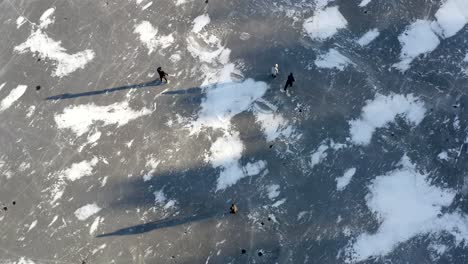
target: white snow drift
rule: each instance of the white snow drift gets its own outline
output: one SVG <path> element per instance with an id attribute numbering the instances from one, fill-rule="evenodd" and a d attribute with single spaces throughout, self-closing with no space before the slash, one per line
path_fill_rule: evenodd
<path id="1" fill-rule="evenodd" d="M 140 40 L 145 46 L 148 50 L 148 55 L 157 49 L 165 49 L 171 46 L 174 42 L 174 37 L 170 34 L 166 36 L 158 36 L 158 29 L 152 26 L 151 22 L 146 21 L 142 21 L 137 25 L 135 26 L 134 33 L 138 34 Z"/>
<path id="2" fill-rule="evenodd" d="M 346 171 L 345 172 L 343 176 L 339 177 L 336 179 L 337 185 L 337 190 L 340 191 L 344 190 L 349 183 L 350 183 L 352 178 L 356 172 L 356 168 L 351 168 Z"/>
<path id="3" fill-rule="evenodd" d="M 13 89 L 0 103 L 0 112 L 1 112 L 7 109 L 13 105 L 25 92 L 27 88 L 27 86 L 25 85 L 18 85 L 17 88 Z M 3 88 L 4 84 L 0 87 Z"/>
<path id="4" fill-rule="evenodd" d="M 401 168 L 389 172 L 384 175 L 376 177 L 368 187 L 370 192 L 366 197 L 366 203 L 370 210 L 377 215 L 380 225 L 375 233 L 365 233 L 358 236 L 355 242 L 350 245 L 347 251 L 349 257 L 348 262 L 359 262 L 373 256 L 384 256 L 390 253 L 399 245 L 419 235 L 424 235 L 428 234 L 437 235 L 443 232 L 447 232 L 453 236 L 457 244 L 468 238 L 467 217 L 456 211 L 451 213 L 442 213 L 441 209 L 451 204 L 456 194 L 456 190 L 446 189 L 432 185 L 427 175 L 422 174 L 417 171 L 415 166 L 405 155 L 400 163 Z"/>
<path id="5" fill-rule="evenodd" d="M 374 100 L 368 100 L 366 105 L 363 107 L 360 119 L 349 121 L 350 127 L 351 139 L 354 144 L 365 145 L 370 144 L 372 136 L 376 129 L 384 127 L 389 123 L 394 121 L 397 116 L 402 116 L 409 124 L 418 125 L 423 120 L 426 110 L 423 103 L 416 97 L 411 94 L 406 95 L 393 94 L 386 96 L 378 94 Z"/>
<path id="6" fill-rule="evenodd" d="M 315 61 L 315 65 L 319 68 L 325 68 L 332 69 L 334 68 L 343 71 L 346 66 L 350 64 L 353 64 L 350 59 L 349 59 L 336 50 L 334 49 L 330 49 L 327 54 L 319 55 L 318 57 Z"/>
<path id="7" fill-rule="evenodd" d="M 91 216 L 99 212 L 102 208 L 98 207 L 96 203 L 91 203 L 93 204 L 88 204 L 78 209 L 74 212 L 75 216 L 80 220 L 83 221 L 87 219 Z"/>
<path id="8" fill-rule="evenodd" d="M 324 9 L 317 10 L 313 16 L 305 20 L 303 27 L 305 31 L 312 39 L 321 40 L 325 40 L 331 37 L 337 33 L 339 29 L 347 28 L 346 27 L 348 23 L 339 10 L 338 6 L 328 7 Z"/>
<path id="9" fill-rule="evenodd" d="M 208 14 L 203 14 L 205 15 L 201 15 L 194 19 L 193 24 L 192 32 L 199 33 L 204 27 L 210 23 L 210 18 Z"/>
<path id="10" fill-rule="evenodd" d="M 365 33 L 357 42 L 359 45 L 363 47 L 368 45 L 370 43 L 380 35 L 380 32 L 376 29 L 372 29 Z"/>
<path id="11" fill-rule="evenodd" d="M 123 102 L 121 103 L 116 103 L 106 106 L 97 106 L 93 103 L 85 105 L 72 106 L 65 108 L 62 114 L 55 115 L 54 119 L 59 129 L 70 129 L 78 136 L 80 136 L 88 131 L 94 123 L 101 123 L 105 126 L 116 124 L 119 127 L 125 125 L 130 121 L 149 114 L 152 112 L 148 109 L 144 108 L 138 111 L 132 110 L 128 104 L 128 102 Z"/>

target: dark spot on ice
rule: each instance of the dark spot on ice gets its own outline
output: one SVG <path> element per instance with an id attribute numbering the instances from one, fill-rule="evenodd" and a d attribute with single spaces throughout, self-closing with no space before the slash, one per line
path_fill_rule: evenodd
<path id="1" fill-rule="evenodd" d="M 367 14 L 369 12 L 366 10 L 363 12 Z"/>
<path id="2" fill-rule="evenodd" d="M 299 109 L 299 112 L 302 112 L 302 109 Z"/>
<path id="3" fill-rule="evenodd" d="M 435 109 L 431 108 L 430 111 L 433 111 Z"/>
<path id="4" fill-rule="evenodd" d="M 37 60 L 38 62 L 41 61 L 41 58 L 38 58 Z"/>
<path id="5" fill-rule="evenodd" d="M 458 108 L 458 105 L 453 105 L 453 108 Z"/>
<path id="6" fill-rule="evenodd" d="M 36 90 L 40 90 L 41 88 L 41 86 L 39 84 L 37 87 L 36 85 Z"/>
<path id="7" fill-rule="evenodd" d="M 446 142 L 449 142 L 449 139 L 446 139 Z"/>
<path id="8" fill-rule="evenodd" d="M 395 135 L 392 131 L 391 136 L 395 136 Z"/>
<path id="9" fill-rule="evenodd" d="M 174 256 L 170 257 L 173 259 L 176 257 Z"/>
<path id="10" fill-rule="evenodd" d="M 16 201 L 13 201 L 12 204 L 15 205 L 16 205 Z"/>
<path id="11" fill-rule="evenodd" d="M 263 253 L 262 252 L 258 252 L 258 256 L 261 256 L 259 257 L 263 256 Z"/>
<path id="12" fill-rule="evenodd" d="M 267 220 L 270 221 L 271 221 L 271 218 L 269 216 Z"/>
<path id="13" fill-rule="evenodd" d="M 205 0 L 205 3 L 208 4 L 208 0 Z"/>
<path id="14" fill-rule="evenodd" d="M 6 211 L 9 209 L 5 206 L 4 208 L 3 206 L 3 210 Z"/>
<path id="15" fill-rule="evenodd" d="M 242 249 L 241 252 L 242 254 L 246 254 L 246 250 L 244 249 Z"/>
<path id="16" fill-rule="evenodd" d="M 269 148 L 271 149 L 273 146 L 274 145 L 270 145 Z"/>
<path id="17" fill-rule="evenodd" d="M 264 224 L 264 222 L 261 222 L 262 227 Z"/>

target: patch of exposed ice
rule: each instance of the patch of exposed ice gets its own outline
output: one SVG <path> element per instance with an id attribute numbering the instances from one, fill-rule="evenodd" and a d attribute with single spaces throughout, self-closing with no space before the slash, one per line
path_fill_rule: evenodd
<path id="1" fill-rule="evenodd" d="M 139 35 L 139 39 L 145 46 L 148 50 L 148 54 L 150 54 L 154 51 L 158 49 L 165 49 L 169 47 L 173 44 L 175 40 L 172 34 L 165 36 L 158 36 L 158 29 L 154 27 L 150 22 L 146 21 L 141 22 L 135 26 L 134 33 Z"/>
<path id="2" fill-rule="evenodd" d="M 380 35 L 380 32 L 375 28 L 371 30 L 370 30 L 363 35 L 357 42 L 360 46 L 366 46 L 374 40 Z"/>
<path id="3" fill-rule="evenodd" d="M 210 23 L 210 18 L 208 14 L 204 14 L 199 16 L 194 19 L 193 24 L 192 32 L 199 33 L 204 27 Z"/>
<path id="4" fill-rule="evenodd" d="M 74 214 L 79 220 L 83 221 L 87 219 L 91 216 L 99 212 L 102 208 L 98 207 L 96 203 L 91 203 L 93 204 L 88 204 L 82 207 L 77 209 L 74 213 Z"/>
<path id="5" fill-rule="evenodd" d="M 331 37 L 337 33 L 339 29 L 346 28 L 348 22 L 339 11 L 338 6 L 335 6 L 322 9 L 316 11 L 313 16 L 305 20 L 303 27 L 305 31 L 312 39 L 317 40 L 325 40 Z"/>
<path id="6" fill-rule="evenodd" d="M 350 64 L 353 64 L 350 59 L 349 59 L 343 55 L 335 49 L 330 49 L 326 54 L 320 55 L 318 57 L 315 61 L 315 65 L 320 68 L 325 68 L 332 69 L 334 68 L 343 71 L 346 66 Z"/>
<path id="7" fill-rule="evenodd" d="M 407 241 L 416 236 L 431 234 L 450 233 L 453 237 L 456 245 L 467 239 L 468 235 L 467 217 L 459 211 L 453 211 L 442 212 L 442 208 L 449 206 L 455 197 L 457 191 L 450 189 L 445 189 L 432 185 L 428 176 L 418 172 L 406 155 L 400 163 L 401 168 L 389 172 L 384 175 L 376 177 L 368 187 L 370 192 L 366 197 L 366 203 L 370 210 L 377 215 L 380 224 L 376 232 L 360 234 L 350 245 L 346 250 L 349 257 L 348 262 L 359 262 L 371 257 L 385 256 L 393 251 L 398 245 Z"/>
<path id="8" fill-rule="evenodd" d="M 27 86 L 25 85 L 18 85 L 17 88 L 16 88 L 12 90 L 11 91 L 8 96 L 5 97 L 0 103 L 0 112 L 1 112 L 7 109 L 13 105 L 25 92 L 27 88 Z"/>
<path id="9" fill-rule="evenodd" d="M 131 109 L 126 101 L 121 103 L 116 103 L 106 106 L 98 106 L 93 103 L 85 105 L 72 106 L 65 108 L 62 114 L 55 115 L 54 119 L 59 129 L 70 129 L 78 136 L 80 136 L 88 131 L 94 123 L 99 123 L 105 125 L 103 126 L 114 125 L 120 127 L 135 119 L 152 113 L 150 109 L 144 108 L 138 111 Z"/>
<path id="10" fill-rule="evenodd" d="M 343 176 L 339 177 L 336 179 L 337 185 L 337 190 L 340 191 L 344 190 L 349 183 L 350 183 L 352 178 L 356 172 L 356 168 L 350 168 L 345 172 Z"/>
<path id="11" fill-rule="evenodd" d="M 349 122 L 350 126 L 351 141 L 356 144 L 363 145 L 370 144 L 372 136 L 376 129 L 384 127 L 391 122 L 394 122 L 397 116 L 403 117 L 407 122 L 413 125 L 418 125 L 424 118 L 426 110 L 422 101 L 411 94 L 405 95 L 395 94 L 391 94 L 387 96 L 377 94 L 373 100 L 368 100 L 365 106 L 363 107 L 360 118 Z"/>

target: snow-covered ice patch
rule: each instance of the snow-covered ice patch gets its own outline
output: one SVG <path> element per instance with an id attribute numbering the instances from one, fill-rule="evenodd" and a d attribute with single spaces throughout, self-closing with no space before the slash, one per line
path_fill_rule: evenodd
<path id="1" fill-rule="evenodd" d="M 149 172 L 144 175 L 143 178 L 144 181 L 148 181 L 152 178 L 154 173 L 155 173 L 157 168 L 160 163 L 160 160 L 156 160 L 154 157 L 150 157 L 147 161 L 146 163 L 146 167 L 149 168 Z"/>
<path id="2" fill-rule="evenodd" d="M 366 46 L 371 42 L 377 38 L 380 34 L 380 32 L 375 28 L 371 30 L 370 30 L 363 35 L 357 42 L 360 46 Z"/>
<path id="3" fill-rule="evenodd" d="M 26 21 L 25 17 L 21 16 L 19 16 L 16 21 L 17 29 L 19 29 Z"/>
<path id="4" fill-rule="evenodd" d="M 381 128 L 394 121 L 397 116 L 401 116 L 408 122 L 413 125 L 418 125 L 424 118 L 426 110 L 423 103 L 416 97 L 411 94 L 405 95 L 395 94 L 391 94 L 387 96 L 377 94 L 374 100 L 368 100 L 366 105 L 363 107 L 360 118 L 349 122 L 350 128 L 351 139 L 353 143 L 361 145 L 366 145 L 370 143 L 373 134 L 377 128 Z"/>
<path id="5" fill-rule="evenodd" d="M 99 217 L 96 217 L 92 224 L 91 224 L 89 232 L 90 235 L 93 235 L 97 230 L 101 220 L 101 217 L 97 216 Z"/>
<path id="6" fill-rule="evenodd" d="M 457 191 L 432 185 L 428 176 L 418 172 L 407 156 L 404 156 L 400 164 L 401 168 L 389 172 L 384 175 L 376 177 L 368 187 L 370 192 L 366 197 L 366 203 L 370 210 L 377 215 L 380 225 L 375 233 L 365 233 L 358 236 L 346 250 L 349 258 L 348 262 L 359 262 L 371 257 L 385 256 L 393 251 L 399 244 L 407 241 L 416 236 L 431 234 L 436 235 L 443 232 L 453 235 L 455 243 L 459 244 L 468 238 L 468 228 L 466 224 L 467 218 L 460 211 L 442 213 L 442 208 L 449 206 L 455 197 Z"/>
<path id="7" fill-rule="evenodd" d="M 172 207 L 175 207 L 176 201 L 177 200 L 171 199 L 168 200 L 166 196 L 163 191 L 164 190 L 158 190 L 160 191 L 156 191 L 153 193 L 155 197 L 155 203 L 162 206 L 164 209 L 168 209 Z"/>
<path id="8" fill-rule="evenodd" d="M 34 220 L 30 225 L 27 232 L 31 231 L 34 227 L 35 228 L 38 222 L 37 220 Z"/>
<path id="9" fill-rule="evenodd" d="M 352 178 L 356 172 L 356 168 L 350 168 L 345 172 L 343 176 L 337 178 L 336 180 L 337 186 L 337 190 L 340 191 L 344 190 L 349 183 L 350 183 Z"/>
<path id="10" fill-rule="evenodd" d="M 13 105 L 25 92 L 27 88 L 27 86 L 25 85 L 18 85 L 17 87 L 10 92 L 8 96 L 7 96 L 1 101 L 0 106 L 0 112 L 1 112 L 7 109 Z M 1 86 L 3 89 L 4 84 Z"/>
<path id="11" fill-rule="evenodd" d="M 267 194 L 269 199 L 273 200 L 278 197 L 280 193 L 279 188 L 280 190 L 280 186 L 277 184 L 272 184 L 267 187 Z"/>
<path id="12" fill-rule="evenodd" d="M 210 23 L 210 18 L 208 14 L 203 14 L 205 15 L 201 15 L 194 19 L 193 24 L 192 32 L 199 33 L 204 27 Z"/>
<path id="13" fill-rule="evenodd" d="M 78 209 L 74 212 L 74 214 L 79 220 L 83 221 L 87 219 L 91 216 L 99 212 L 102 208 L 98 207 L 96 203 L 91 203 L 93 204 L 88 204 Z"/>
<path id="14" fill-rule="evenodd" d="M 457 34 L 468 22 L 468 1 L 464 0 L 445 0 L 441 6 L 435 14 L 436 21 L 432 25 L 435 31 L 443 38 L 448 38 L 453 36 Z"/>
<path id="15" fill-rule="evenodd" d="M 402 47 L 400 54 L 400 62 L 393 65 L 398 69 L 404 72 L 410 68 L 410 65 L 413 60 L 420 55 L 425 54 L 431 52 L 437 48 L 440 43 L 438 36 L 434 32 L 431 26 L 431 22 L 426 20 L 417 20 L 417 21 L 408 26 L 404 32 L 399 35 L 398 39 Z"/>
<path id="16" fill-rule="evenodd" d="M 165 49 L 169 47 L 173 44 L 175 40 L 172 34 L 165 36 L 158 36 L 158 29 L 154 27 L 150 22 L 146 21 L 142 21 L 137 25 L 135 26 L 134 33 L 139 35 L 139 39 L 145 46 L 148 50 L 148 54 L 150 54 L 157 49 Z"/>
<path id="17" fill-rule="evenodd" d="M 315 65 L 320 68 L 326 68 L 330 69 L 334 68 L 343 71 L 346 66 L 350 64 L 353 64 L 350 59 L 349 59 L 343 55 L 335 49 L 330 49 L 326 54 L 320 55 L 318 57 L 315 61 Z"/>
<path id="18" fill-rule="evenodd" d="M 151 114 L 151 110 L 144 108 L 138 111 L 131 109 L 127 102 L 125 101 L 121 103 L 116 103 L 106 106 L 98 106 L 93 103 L 84 105 L 72 106 L 65 108 L 62 114 L 55 115 L 54 119 L 59 129 L 71 129 L 77 136 L 81 136 L 89 130 L 94 123 L 101 123 L 105 126 L 116 124 L 118 128 L 135 119 Z"/>
<path id="19" fill-rule="evenodd" d="M 92 175 L 93 169 L 97 164 L 98 162 L 98 157 L 94 157 L 90 160 L 85 160 L 81 162 L 72 164 L 69 168 L 59 172 L 59 176 L 67 179 L 72 182 L 77 180 L 83 177 Z"/>
<path id="20" fill-rule="evenodd" d="M 321 144 L 317 149 L 311 156 L 310 167 L 312 168 L 317 165 L 323 160 L 326 158 L 328 154 L 325 152 L 330 148 L 325 144 Z"/>
<path id="21" fill-rule="evenodd" d="M 154 2 L 150 2 L 148 3 L 142 7 L 142 10 L 145 10 L 150 7 L 153 3 Z"/>
<path id="22" fill-rule="evenodd" d="M 325 40 L 331 37 L 337 33 L 339 29 L 346 28 L 348 22 L 339 11 L 338 6 L 334 6 L 323 9 L 317 10 L 313 16 L 305 20 L 303 27 L 306 33 L 313 39 L 321 40 Z"/>
<path id="23" fill-rule="evenodd" d="M 51 24 L 55 22 L 54 16 L 53 18 L 52 15 L 55 11 L 55 8 L 49 8 L 42 14 L 39 20 L 40 24 L 39 27 L 42 28 L 46 28 Z"/>
<path id="24" fill-rule="evenodd" d="M 24 257 L 21 257 L 18 261 L 13 263 L 14 264 L 35 264 L 37 263 L 32 260 Z"/>
<path id="25" fill-rule="evenodd" d="M 293 135 L 294 130 L 292 126 L 288 124 L 288 121 L 279 113 L 273 110 L 266 110 L 261 107 L 257 104 L 254 104 L 253 112 L 256 120 L 261 126 L 262 131 L 263 131 L 267 141 L 273 141 L 279 138 L 288 138 Z"/>
<path id="26" fill-rule="evenodd" d="M 277 201 L 271 205 L 271 206 L 276 208 L 282 205 L 286 202 L 287 199 L 285 198 L 282 199 Z"/>
<path id="27" fill-rule="evenodd" d="M 248 176 L 254 176 L 259 174 L 265 170 L 268 162 L 261 160 L 256 162 L 250 163 L 252 162 L 247 163 L 244 167 L 245 175 Z"/>
<path id="28" fill-rule="evenodd" d="M 372 0 L 361 0 L 360 5 L 359 3 L 359 7 L 364 7 L 368 5 L 371 1 Z"/>

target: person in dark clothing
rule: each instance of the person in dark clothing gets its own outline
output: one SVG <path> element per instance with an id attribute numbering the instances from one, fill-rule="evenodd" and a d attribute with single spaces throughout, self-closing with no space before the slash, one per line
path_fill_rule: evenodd
<path id="1" fill-rule="evenodd" d="M 159 67 L 158 66 L 157 71 L 159 75 L 161 83 L 163 80 L 163 79 L 167 82 L 168 82 L 167 78 L 165 77 L 169 75 L 167 73 L 163 71 L 161 67 Z"/>
<path id="2" fill-rule="evenodd" d="M 237 214 L 238 210 L 237 206 L 233 203 L 230 208 L 230 213 L 233 214 Z"/>
<path id="3" fill-rule="evenodd" d="M 292 87 L 293 83 L 294 81 L 295 83 L 295 80 L 293 76 L 293 73 L 289 73 L 291 74 L 289 75 L 286 83 L 284 89 L 284 91 L 286 91 L 288 87 Z"/>

